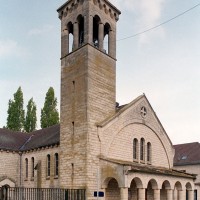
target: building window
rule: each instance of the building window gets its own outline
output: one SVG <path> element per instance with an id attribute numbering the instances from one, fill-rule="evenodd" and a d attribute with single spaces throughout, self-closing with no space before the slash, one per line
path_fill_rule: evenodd
<path id="1" fill-rule="evenodd" d="M 25 164 L 26 171 L 25 174 L 26 172 L 25 176 L 27 180 L 28 178 L 28 158 L 25 159 Z"/>
<path id="2" fill-rule="evenodd" d="M 144 138 L 141 138 L 140 143 L 140 160 L 144 161 L 144 152 L 145 146 L 145 142 Z"/>
<path id="3" fill-rule="evenodd" d="M 31 160 L 32 166 L 32 175 L 31 173 L 32 176 L 30 177 L 34 178 L 34 158 L 32 156 Z"/>
<path id="4" fill-rule="evenodd" d="M 50 175 L 50 155 L 48 153 L 47 158 L 47 177 L 51 176 Z"/>
<path id="5" fill-rule="evenodd" d="M 151 150 L 152 152 L 151 147 L 151 143 L 149 141 L 147 144 L 147 162 L 151 163 Z"/>
<path id="6" fill-rule="evenodd" d="M 138 140 L 135 138 L 133 141 L 133 159 L 137 159 L 137 154 L 138 144 Z"/>
<path id="7" fill-rule="evenodd" d="M 55 169 L 54 173 L 55 177 L 57 177 L 59 172 L 59 162 L 58 153 L 55 153 L 55 164 L 54 171 Z"/>

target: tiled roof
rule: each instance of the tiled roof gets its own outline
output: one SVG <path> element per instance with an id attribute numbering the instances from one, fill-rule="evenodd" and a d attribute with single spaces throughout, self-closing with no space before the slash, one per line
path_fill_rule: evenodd
<path id="1" fill-rule="evenodd" d="M 5 129 L 0 129 L 0 149 L 6 150 L 17 151 L 21 151 L 34 149 L 53 145 L 58 144 L 59 144 L 60 140 L 60 125 L 55 125 L 48 128 L 43 129 L 39 130 L 29 133 L 16 132 Z"/>
<path id="2" fill-rule="evenodd" d="M 193 178 L 193 180 L 196 176 L 197 175 L 187 173 L 182 171 L 171 169 L 163 167 L 158 167 L 150 165 L 138 164 L 140 163 L 126 161 L 113 159 L 101 157 L 99 158 L 102 159 L 102 160 L 118 164 L 126 166 L 130 166 L 130 167 L 129 171 L 136 172 L 140 172 L 150 174 L 156 174 L 172 176 L 178 177 Z"/>
<path id="3" fill-rule="evenodd" d="M 31 136 L 28 134 L 22 133 L 20 132 L 16 132 L 5 129 L 0 129 L 0 149 L 7 150 L 11 150 L 15 151 L 19 150 L 28 139 Z"/>
<path id="4" fill-rule="evenodd" d="M 185 165 L 196 164 L 200 164 L 200 144 L 197 142 L 193 142 L 195 143 L 190 143 L 174 145 L 173 147 L 175 148 L 174 165 L 174 166 Z"/>

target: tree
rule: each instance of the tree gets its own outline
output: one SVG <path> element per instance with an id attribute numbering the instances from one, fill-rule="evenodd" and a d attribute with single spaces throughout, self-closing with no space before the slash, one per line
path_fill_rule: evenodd
<path id="1" fill-rule="evenodd" d="M 28 133 L 33 131 L 36 130 L 36 126 L 37 120 L 36 112 L 37 108 L 36 110 L 36 105 L 34 101 L 33 102 L 33 98 L 32 98 L 28 101 L 27 110 L 26 117 L 25 119 L 24 128 L 27 133 L 28 131 Z"/>
<path id="2" fill-rule="evenodd" d="M 24 125 L 24 117 L 23 100 L 23 94 L 20 86 L 14 95 L 14 100 L 9 100 L 8 107 L 8 112 L 7 110 L 8 115 L 7 120 L 7 128 L 11 130 L 18 131 L 23 131 Z"/>
<path id="3" fill-rule="evenodd" d="M 44 106 L 41 110 L 41 128 L 45 128 L 59 123 L 59 114 L 57 108 L 56 109 L 57 103 L 57 98 L 55 98 L 54 91 L 54 90 L 51 86 L 46 94 Z"/>

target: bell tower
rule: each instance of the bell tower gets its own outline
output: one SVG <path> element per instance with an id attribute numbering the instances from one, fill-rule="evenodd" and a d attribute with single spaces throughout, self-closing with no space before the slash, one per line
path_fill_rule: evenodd
<path id="1" fill-rule="evenodd" d="M 116 23 L 121 12 L 107 0 L 69 0 L 57 10 L 61 21 L 61 113 L 60 136 L 60 146 L 61 150 L 60 161 L 60 185 L 65 188 L 87 188 L 87 197 L 92 197 L 94 189 L 96 191 L 96 174 L 99 163 L 98 155 L 100 154 L 100 142 L 98 136 L 96 123 L 101 122 L 111 115 L 115 113 L 116 101 Z"/>

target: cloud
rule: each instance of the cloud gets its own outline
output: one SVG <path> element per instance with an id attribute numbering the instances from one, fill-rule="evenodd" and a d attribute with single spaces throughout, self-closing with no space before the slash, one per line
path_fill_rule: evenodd
<path id="1" fill-rule="evenodd" d="M 131 20 L 134 24 L 133 25 L 135 30 L 139 30 L 132 34 L 134 34 L 140 32 L 141 32 L 154 26 L 159 24 L 160 22 L 163 7 L 166 1 L 167 0 L 112 0 L 110 1 L 120 9 L 122 9 L 125 11 L 132 11 L 134 14 L 135 19 Z M 161 27 L 155 31 L 153 35 L 151 31 L 147 34 L 143 34 L 139 37 L 139 41 L 140 43 L 144 43 L 149 42 L 149 41 L 153 36 L 154 34 L 154 37 L 161 37 L 161 39 L 164 35 L 164 29 Z"/>
<path id="2" fill-rule="evenodd" d="M 4 40 L 0 40 L 0 59 L 3 58 L 10 57 L 8 56 L 22 57 L 27 56 L 28 53 L 26 49 L 25 48 L 20 46 L 17 42 L 18 41 L 10 40 L 12 39 L 8 39 Z"/>
<path id="3" fill-rule="evenodd" d="M 48 34 L 48 32 L 53 30 L 54 28 L 54 26 L 50 25 L 44 25 L 43 27 L 39 28 L 35 28 L 30 30 L 28 33 L 29 36 L 36 36 L 41 35 L 39 36 L 43 35 L 46 35 L 47 32 Z"/>

